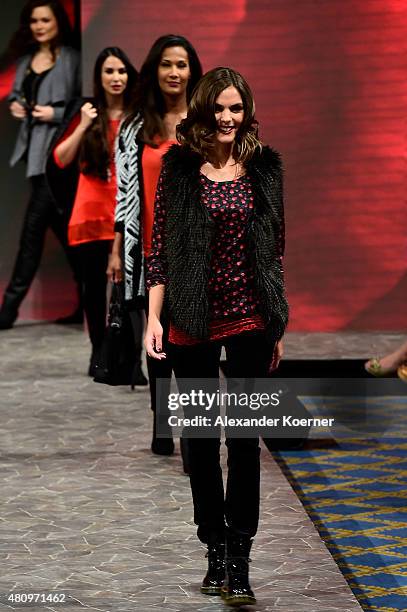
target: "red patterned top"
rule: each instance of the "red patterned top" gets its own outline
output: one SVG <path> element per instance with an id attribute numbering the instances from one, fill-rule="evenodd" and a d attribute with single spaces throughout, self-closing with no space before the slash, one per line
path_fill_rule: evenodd
<path id="1" fill-rule="evenodd" d="M 247 242 L 247 231 L 253 210 L 253 197 L 250 178 L 246 175 L 232 181 L 214 182 L 201 173 L 201 201 L 206 207 L 210 216 L 215 222 L 215 232 L 212 247 L 211 272 L 209 277 L 208 290 L 210 312 L 209 339 L 217 339 L 254 329 L 264 329 L 264 324 L 257 310 L 257 300 L 254 287 L 254 276 L 250 261 Z M 146 280 L 148 289 L 159 284 L 166 284 L 167 280 L 162 258 L 162 238 L 164 230 L 166 209 L 163 199 L 162 178 L 157 187 L 155 207 L 151 256 L 147 258 L 147 269 Z M 171 325 L 169 340 L 176 344 L 191 344 L 199 342 Z"/>

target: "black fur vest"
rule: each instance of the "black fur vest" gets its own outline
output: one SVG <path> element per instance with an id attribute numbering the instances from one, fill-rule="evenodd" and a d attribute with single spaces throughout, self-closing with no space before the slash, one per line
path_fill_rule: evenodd
<path id="1" fill-rule="evenodd" d="M 210 273 L 211 245 L 214 224 L 200 198 L 200 174 L 201 158 L 188 148 L 175 145 L 165 154 L 163 169 L 163 195 L 167 213 L 164 242 L 164 258 L 168 275 L 166 294 L 170 317 L 174 325 L 194 338 L 203 340 L 208 339 L 209 308 L 207 287 Z M 284 248 L 284 221 L 282 183 L 282 168 L 279 154 L 267 146 L 257 152 L 247 165 L 247 172 L 251 180 L 254 197 L 254 211 L 248 230 L 249 250 L 255 278 L 255 287 L 259 302 L 259 311 L 265 323 L 267 340 L 272 345 L 283 336 L 288 319 L 288 306 L 284 293 L 284 279 L 280 256 Z"/>

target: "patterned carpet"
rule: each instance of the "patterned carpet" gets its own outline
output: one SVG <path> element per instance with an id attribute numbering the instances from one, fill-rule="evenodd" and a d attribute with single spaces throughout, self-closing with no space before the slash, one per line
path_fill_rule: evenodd
<path id="1" fill-rule="evenodd" d="M 407 417 L 406 399 L 393 397 L 381 402 L 381 408 L 392 412 L 392 428 L 382 438 L 359 440 L 343 439 L 338 443 L 308 443 L 313 449 L 275 453 L 276 457 L 341 570 L 345 576 L 363 609 L 384 612 L 407 611 L 407 437 L 404 430 Z"/>

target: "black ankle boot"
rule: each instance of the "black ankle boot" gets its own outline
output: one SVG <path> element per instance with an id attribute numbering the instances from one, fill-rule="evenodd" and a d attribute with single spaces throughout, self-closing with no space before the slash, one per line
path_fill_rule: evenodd
<path id="1" fill-rule="evenodd" d="M 226 605 L 239 607 L 245 605 L 254 605 L 256 601 L 254 594 L 250 586 L 248 577 L 249 569 L 249 557 L 252 541 L 248 536 L 244 536 L 231 533 L 227 533 L 226 544 L 226 569 L 227 577 L 224 586 L 221 592 L 222 599 Z"/>
<path id="2" fill-rule="evenodd" d="M 0 330 L 4 330 L 12 328 L 16 319 L 18 315 L 18 311 L 12 308 L 7 307 L 4 303 L 0 309 Z"/>
<path id="3" fill-rule="evenodd" d="M 200 589 L 203 594 L 212 595 L 220 595 L 224 583 L 226 571 L 225 570 L 225 544 L 220 542 L 212 544 L 208 544 L 208 551 L 206 555 L 208 559 L 208 569 L 205 577 L 204 578 Z"/>

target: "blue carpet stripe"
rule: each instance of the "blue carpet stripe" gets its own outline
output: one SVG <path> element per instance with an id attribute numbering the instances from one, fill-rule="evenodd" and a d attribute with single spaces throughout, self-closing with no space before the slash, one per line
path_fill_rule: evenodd
<path id="1" fill-rule="evenodd" d="M 338 448 L 280 452 L 276 457 L 345 577 L 363 609 L 384 612 L 407 611 L 407 442 L 401 428 L 380 440 L 357 439 L 342 440 Z M 386 410 L 393 408 L 395 414 L 405 402 L 393 397 L 386 400 Z M 406 422 L 407 414 L 400 411 L 400 419 Z M 384 403 L 376 402 L 383 408 Z"/>

